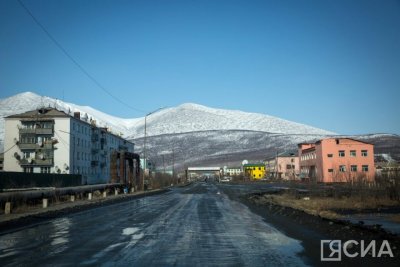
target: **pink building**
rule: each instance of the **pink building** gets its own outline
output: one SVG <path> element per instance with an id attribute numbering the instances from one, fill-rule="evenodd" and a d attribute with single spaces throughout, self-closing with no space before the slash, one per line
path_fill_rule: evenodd
<path id="1" fill-rule="evenodd" d="M 267 159 L 265 163 L 266 165 L 266 171 L 269 176 L 278 179 L 291 180 L 295 180 L 299 179 L 299 159 L 298 155 L 296 151 L 290 151 L 279 154 L 273 158 Z"/>
<path id="2" fill-rule="evenodd" d="M 312 143 L 302 143 L 298 145 L 299 150 L 300 170 L 300 177 L 303 179 L 308 179 L 319 182 L 345 182 L 354 181 L 360 179 L 365 179 L 373 182 L 375 173 L 374 158 L 374 148 L 372 144 L 367 143 L 348 138 L 328 138 Z"/>

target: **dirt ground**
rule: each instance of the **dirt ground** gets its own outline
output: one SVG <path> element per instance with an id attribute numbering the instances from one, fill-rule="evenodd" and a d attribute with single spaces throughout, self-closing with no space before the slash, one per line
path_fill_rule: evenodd
<path id="1" fill-rule="evenodd" d="M 361 212 L 365 211 L 370 212 L 374 211 L 378 212 L 382 210 L 396 210 L 391 216 L 395 221 L 400 219 L 400 215 L 399 211 L 400 203 L 397 201 L 385 199 L 379 199 L 371 198 L 367 200 L 362 200 L 356 197 L 344 197 L 340 198 L 326 197 L 320 197 L 308 196 L 300 197 L 290 194 L 261 194 L 250 196 L 251 200 L 258 204 L 273 204 L 294 209 L 303 211 L 308 214 L 318 216 L 329 219 L 340 219 L 343 212 Z"/>
<path id="2" fill-rule="evenodd" d="M 367 227 L 363 225 L 352 224 L 334 217 L 330 219 L 330 214 L 318 213 L 311 211 L 307 212 L 303 210 L 292 207 L 281 205 L 275 202 L 264 199 L 265 193 L 261 192 L 246 194 L 235 194 L 234 190 L 227 186 L 221 189 L 230 197 L 247 205 L 253 212 L 258 214 L 263 217 L 265 221 L 273 225 L 279 230 L 291 237 L 301 241 L 305 249 L 304 256 L 311 260 L 310 265 L 315 266 L 395 266 L 399 266 L 400 258 L 400 236 L 389 233 L 378 227 Z M 375 258 L 368 255 L 363 258 L 348 258 L 344 257 L 341 262 L 321 262 L 321 240 L 356 240 L 360 242 L 364 240 L 367 244 L 375 239 L 377 246 L 387 239 L 390 244 L 394 257 Z M 356 252 L 357 247 L 353 247 L 354 251 L 349 248 L 349 252 Z"/>

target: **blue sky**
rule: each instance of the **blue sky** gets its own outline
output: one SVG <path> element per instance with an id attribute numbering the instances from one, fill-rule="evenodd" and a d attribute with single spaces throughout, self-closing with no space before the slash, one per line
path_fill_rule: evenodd
<path id="1" fill-rule="evenodd" d="M 385 132 L 400 134 L 400 1 L 391 0 L 327 1 L 316 0 L 250 1 L 223 0 L 181 1 L 81 1 L 21 0 L 73 58 L 113 95 L 139 110 L 150 111 L 162 106 L 174 106 L 188 102 L 219 108 L 234 109 L 271 115 L 344 134 L 379 133 Z M 143 116 L 142 112 L 121 105 L 98 87 L 74 65 L 46 35 L 16 0 L 0 0 L 0 99 L 20 92 L 29 91 L 82 105 L 88 105 L 113 115 L 128 118 Z"/>

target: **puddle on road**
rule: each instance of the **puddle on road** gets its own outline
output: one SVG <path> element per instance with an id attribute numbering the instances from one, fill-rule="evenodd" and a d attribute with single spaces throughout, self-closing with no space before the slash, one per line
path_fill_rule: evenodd
<path id="1" fill-rule="evenodd" d="M 125 235 L 132 235 L 139 231 L 140 231 L 140 229 L 136 227 L 130 227 L 132 228 L 127 228 L 123 229 L 122 234 Z"/>

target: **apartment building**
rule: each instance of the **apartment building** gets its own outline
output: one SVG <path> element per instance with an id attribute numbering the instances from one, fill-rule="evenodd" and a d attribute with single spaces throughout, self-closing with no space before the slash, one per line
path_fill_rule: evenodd
<path id="1" fill-rule="evenodd" d="M 242 168 L 240 166 L 236 167 L 232 167 L 226 166 L 224 168 L 224 175 L 233 176 L 237 176 L 242 174 Z"/>
<path id="2" fill-rule="evenodd" d="M 82 175 L 82 184 L 89 184 L 109 182 L 111 173 L 110 167 L 111 153 L 118 151 L 134 152 L 134 144 L 112 133 L 105 128 L 97 127 L 95 121 L 77 112 L 71 115 L 54 108 L 41 108 L 5 118 L 5 138 L 4 171 L 22 172 L 78 174 Z"/>
<path id="3" fill-rule="evenodd" d="M 348 182 L 363 179 L 369 181 L 373 181 L 375 176 L 374 155 L 374 145 L 349 138 L 328 138 L 312 143 L 302 143 L 298 145 L 298 149 L 300 164 L 300 178 L 318 182 Z"/>
<path id="4" fill-rule="evenodd" d="M 265 163 L 267 176 L 273 178 L 288 180 L 294 180 L 299 179 L 299 159 L 297 151 L 286 151 L 268 159 L 266 159 Z"/>

